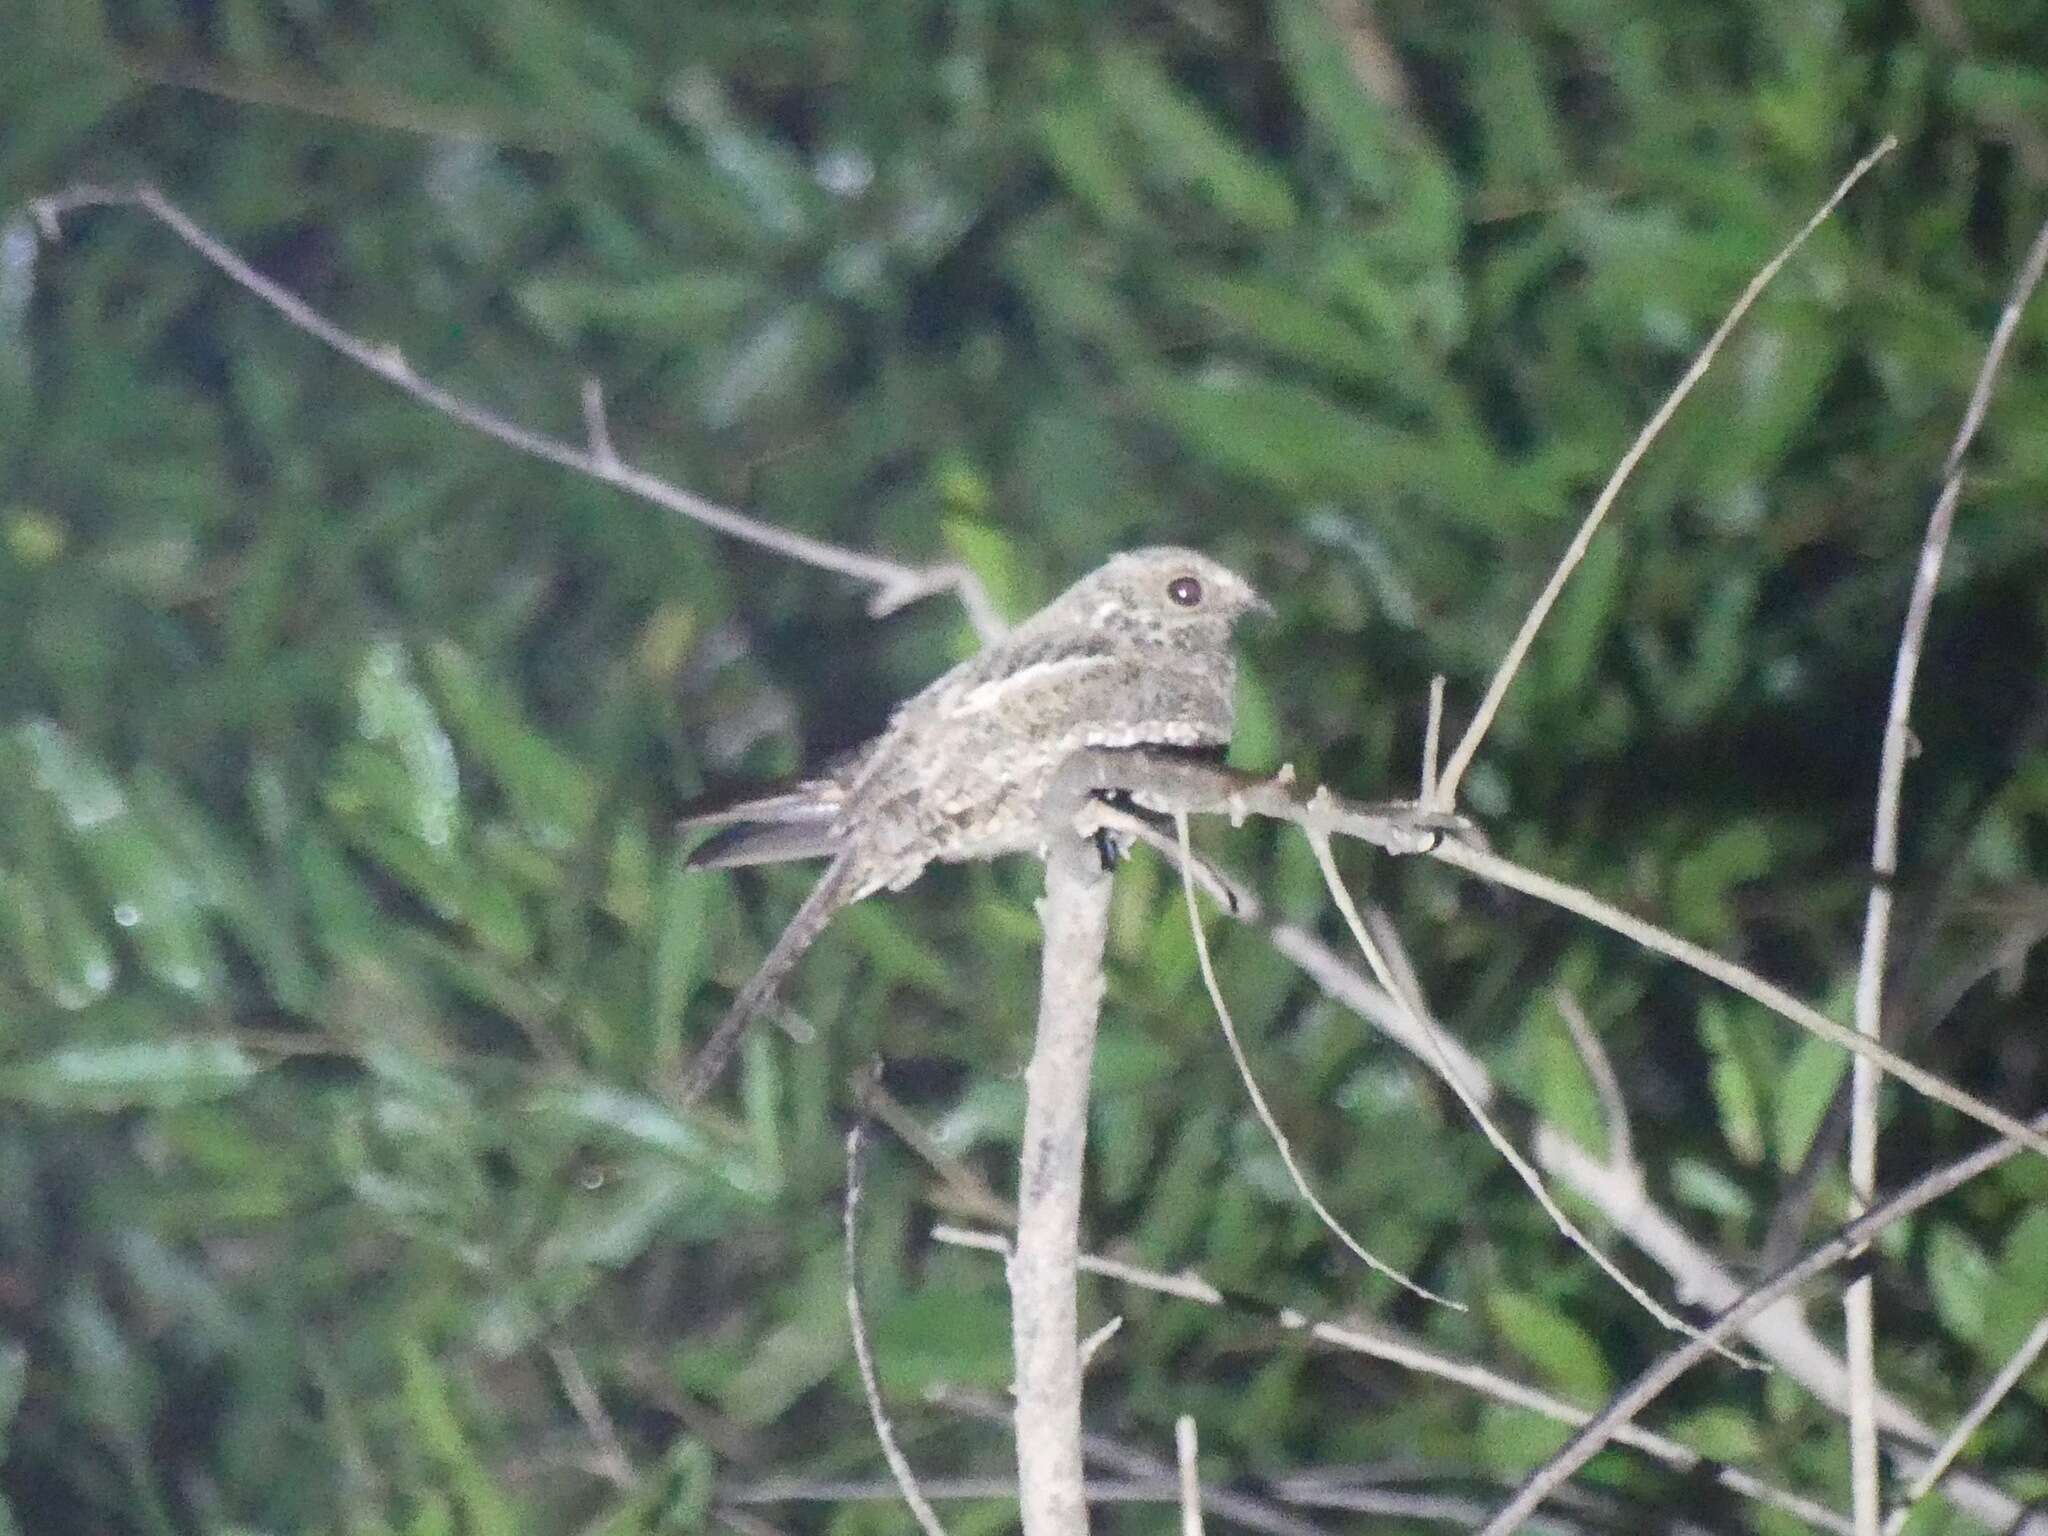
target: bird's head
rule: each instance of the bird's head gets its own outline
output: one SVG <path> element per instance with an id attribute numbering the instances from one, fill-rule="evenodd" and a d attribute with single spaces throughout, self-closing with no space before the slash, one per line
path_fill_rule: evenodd
<path id="1" fill-rule="evenodd" d="M 1046 611 L 1058 610 L 1063 621 L 1095 629 L 1124 629 L 1166 634 L 1189 630 L 1227 631 L 1238 619 L 1254 614 L 1270 615 L 1274 610 L 1242 577 L 1205 555 L 1185 548 L 1162 546 L 1131 550 L 1115 556 L 1062 594 Z"/>

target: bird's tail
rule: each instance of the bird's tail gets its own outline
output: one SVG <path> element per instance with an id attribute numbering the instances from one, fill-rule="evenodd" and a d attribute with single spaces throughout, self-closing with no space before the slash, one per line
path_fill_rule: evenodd
<path id="1" fill-rule="evenodd" d="M 843 852 L 834 858 L 753 974 L 734 999 L 723 1018 L 684 1071 L 678 1096 L 685 1107 L 701 1099 L 716 1082 L 749 1024 L 772 1000 L 780 985 L 837 910 L 854 898 L 851 854 Z"/>

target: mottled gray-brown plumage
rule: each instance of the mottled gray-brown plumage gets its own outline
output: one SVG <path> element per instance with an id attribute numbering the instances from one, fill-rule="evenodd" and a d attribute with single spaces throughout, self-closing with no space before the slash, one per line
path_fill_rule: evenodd
<path id="1" fill-rule="evenodd" d="M 957 666 L 898 708 L 883 733 L 812 780 L 684 823 L 726 827 L 689 856 L 691 867 L 718 868 L 818 857 L 831 859 L 825 873 L 694 1062 L 683 1096 L 694 1099 L 714 1080 L 740 1033 L 837 909 L 880 890 L 904 888 L 932 862 L 956 862 L 1040 849 L 1040 802 L 1062 762 L 1079 749 L 1149 746 L 1222 751 L 1231 739 L 1236 668 L 1230 640 L 1235 621 L 1267 606 L 1241 577 L 1193 550 L 1157 546 L 1118 555 L 975 657 Z"/>

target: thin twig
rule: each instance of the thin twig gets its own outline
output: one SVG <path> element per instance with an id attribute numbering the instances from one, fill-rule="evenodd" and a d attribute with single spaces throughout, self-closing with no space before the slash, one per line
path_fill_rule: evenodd
<path id="1" fill-rule="evenodd" d="M 1620 1084 L 1608 1054 L 1577 999 L 1568 988 L 1561 986 L 1553 990 L 1553 999 L 1602 1107 L 1609 1160 L 1622 1168 L 1635 1167 L 1629 1111 Z"/>
<path id="2" fill-rule="evenodd" d="M 1432 676 L 1429 689 L 1419 797 L 1418 804 L 1429 805 L 1436 804 L 1439 778 L 1441 739 L 1446 683 L 1445 674 L 1437 673 Z"/>
<path id="3" fill-rule="evenodd" d="M 565 1343 L 555 1342 L 546 1347 L 566 1396 L 593 1442 L 596 1454 L 594 1464 L 599 1476 L 617 1488 L 629 1491 L 636 1486 L 637 1478 L 622 1440 L 600 1396 L 573 1350 Z"/>
<path id="4" fill-rule="evenodd" d="M 1899 642 L 1882 741 L 1870 864 L 1872 879 L 1867 901 L 1855 996 L 1855 1028 L 1873 1041 L 1881 1034 L 1885 969 L 1889 955 L 1894 881 L 1898 871 L 1903 780 L 1912 741 L 1910 716 L 1917 671 L 1963 484 L 1962 464 L 1986 416 L 2001 365 L 2020 318 L 2048 265 L 2048 223 L 2043 224 L 2022 264 L 1976 376 L 1968 404 L 1944 463 L 1942 485 L 1927 522 Z M 1851 1391 L 1850 1440 L 1852 1481 L 1858 1536 L 1878 1536 L 1881 1509 L 1880 1466 L 1875 1417 L 1875 1329 L 1873 1279 L 1863 1274 L 1845 1289 L 1843 1302 Z M 1852 1064 L 1849 1170 L 1853 1210 L 1865 1210 L 1874 1194 L 1877 1172 L 1879 1074 L 1867 1057 Z"/>
<path id="5" fill-rule="evenodd" d="M 1852 1222 L 1765 1283 L 1754 1288 L 1692 1340 L 1670 1352 L 1628 1386 L 1523 1485 L 1514 1498 L 1493 1516 L 1479 1536 L 1508 1536 L 1643 1409 L 1675 1381 L 1712 1352 L 1713 1346 L 1808 1280 L 1842 1262 L 1884 1230 L 1974 1178 L 2007 1162 L 2022 1149 L 2013 1139 L 2000 1140 L 1927 1175 Z M 2031 1132 L 2048 1131 L 2048 1113 L 2034 1120 Z"/>
<path id="6" fill-rule="evenodd" d="M 2024 311 L 2048 269 L 2048 224 L 2044 224 L 2034 239 L 2009 292 L 1974 383 L 1972 393 L 1943 467 L 1943 480 L 1956 476 L 1981 424 L 2011 340 Z"/>
<path id="7" fill-rule="evenodd" d="M 1121 1330 L 1124 1321 L 1121 1315 L 1115 1315 L 1081 1340 L 1078 1350 L 1080 1365 L 1084 1376 L 1091 1367 L 1096 1354 Z"/>
<path id="8" fill-rule="evenodd" d="M 1014 1225 L 1016 1214 L 1013 1204 L 992 1191 L 976 1169 L 950 1152 L 879 1079 L 870 1077 L 863 1085 L 864 1101 L 874 1117 L 941 1178 L 945 1191 L 926 1196 L 936 1205 L 953 1207 L 957 1212 L 1004 1225 Z"/>
<path id="9" fill-rule="evenodd" d="M 1186 813 L 1175 812 L 1174 817 L 1181 859 L 1182 883 L 1199 969 L 1227 1045 L 1256 1114 L 1272 1140 L 1293 1185 L 1327 1230 L 1369 1267 L 1419 1297 L 1463 1312 L 1468 1308 L 1434 1292 L 1376 1257 L 1354 1238 L 1314 1191 L 1293 1155 L 1288 1138 L 1255 1079 L 1215 973 L 1203 928 L 1190 869 L 1193 863 Z"/>
<path id="10" fill-rule="evenodd" d="M 1380 985 L 1407 1009 L 1417 1032 L 1432 1045 L 1439 1073 L 1489 1141 L 1519 1177 L 1560 1232 L 1586 1255 L 1632 1299 L 1667 1329 L 1696 1338 L 1698 1332 L 1650 1296 L 1646 1290 L 1627 1276 L 1568 1216 L 1549 1191 L 1542 1178 L 1499 1129 L 1473 1089 L 1460 1079 L 1449 1057 L 1436 1048 L 1440 1032 L 1434 1028 L 1424 1000 L 1405 994 L 1400 980 L 1368 930 L 1336 866 L 1327 835 L 1311 825 L 1304 828 L 1327 888 Z M 1718 1350 L 1734 1363 L 1755 1369 L 1756 1363 L 1726 1348 Z"/>
<path id="11" fill-rule="evenodd" d="M 858 1213 L 864 1178 L 863 1147 L 868 1116 L 862 1112 L 846 1135 L 846 1183 L 843 1207 L 843 1228 L 846 1307 L 858 1373 L 871 1420 L 885 1460 L 905 1502 L 925 1536 L 946 1536 L 945 1530 L 920 1487 L 915 1474 L 899 1446 L 882 1397 L 869 1343 L 859 1284 L 858 1261 Z"/>
<path id="12" fill-rule="evenodd" d="M 1462 1387 L 1496 1401 L 1575 1427 L 1589 1421 L 1588 1411 L 1474 1362 L 1459 1360 L 1381 1328 L 1364 1329 L 1313 1319 L 1296 1309 L 1229 1295 L 1196 1273 L 1169 1274 L 1101 1255 L 1083 1254 L 1078 1262 L 1083 1270 L 1136 1288 L 1213 1308 L 1242 1312 L 1342 1351 L 1376 1359 Z M 1715 1481 L 1734 1492 L 1784 1510 L 1835 1536 L 1850 1536 L 1849 1522 L 1831 1509 L 1728 1465 L 1710 1464 Z M 1676 1470 L 1687 1473 L 1710 1465 L 1706 1459 L 1679 1442 L 1630 1424 L 1617 1434 L 1617 1440 Z M 937 1224 L 930 1230 L 934 1242 L 1002 1255 L 1009 1245 L 1001 1235 Z"/>
<path id="13" fill-rule="evenodd" d="M 1919 1501 L 1932 1490 L 1960 1454 L 1965 1444 L 2048 1347 L 2048 1315 L 2043 1316 L 2022 1344 L 1965 1413 L 1931 1459 L 1909 1485 L 1899 1503 L 1884 1523 L 1882 1536 L 1897 1536 Z"/>
<path id="14" fill-rule="evenodd" d="M 420 376 L 395 348 L 370 344 L 329 319 L 297 295 L 261 273 L 147 182 L 131 187 L 81 185 L 33 201 L 30 210 L 46 237 L 59 238 L 62 216 L 83 207 L 136 207 L 167 228 L 204 260 L 293 325 L 425 405 L 516 450 L 621 489 L 718 532 L 812 567 L 842 575 L 871 586 L 870 612 L 878 617 L 929 594 L 954 591 L 985 642 L 1004 628 L 978 578 L 958 563 L 918 567 L 814 539 L 741 514 L 620 461 L 611 448 L 608 432 L 594 429 L 588 450 L 523 427 Z M 585 388 L 586 414 L 593 395 Z"/>
<path id="15" fill-rule="evenodd" d="M 1438 783 L 1433 806 L 1446 811 L 1454 807 L 1462 779 L 1537 635 L 1571 574 L 1578 567 L 1605 517 L 1640 460 L 1712 364 L 1723 344 L 1780 270 L 1833 211 L 1857 182 L 1897 145 L 1897 139 L 1889 135 L 1856 164 L 1790 241 L 1758 272 L 1617 465 L 1515 637 L 1494 676 L 1473 719 L 1454 750 Z"/>

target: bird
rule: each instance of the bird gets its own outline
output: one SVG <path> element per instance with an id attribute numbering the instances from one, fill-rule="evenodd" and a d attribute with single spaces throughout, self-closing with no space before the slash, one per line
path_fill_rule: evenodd
<path id="1" fill-rule="evenodd" d="M 1231 638 L 1239 620 L 1273 610 L 1247 581 L 1214 559 L 1191 549 L 1158 545 L 1117 554 L 1024 621 L 899 705 L 880 734 L 797 785 L 682 818 L 684 830 L 719 829 L 685 858 L 686 868 L 712 870 L 822 858 L 827 868 L 686 1070 L 680 1098 L 690 1104 L 710 1089 L 747 1025 L 772 1001 L 782 982 L 839 909 L 879 892 L 903 890 L 931 866 L 1041 850 L 1040 804 L 1064 761 L 1080 749 L 1159 748 L 1223 757 L 1233 732 L 1236 667 Z"/>

